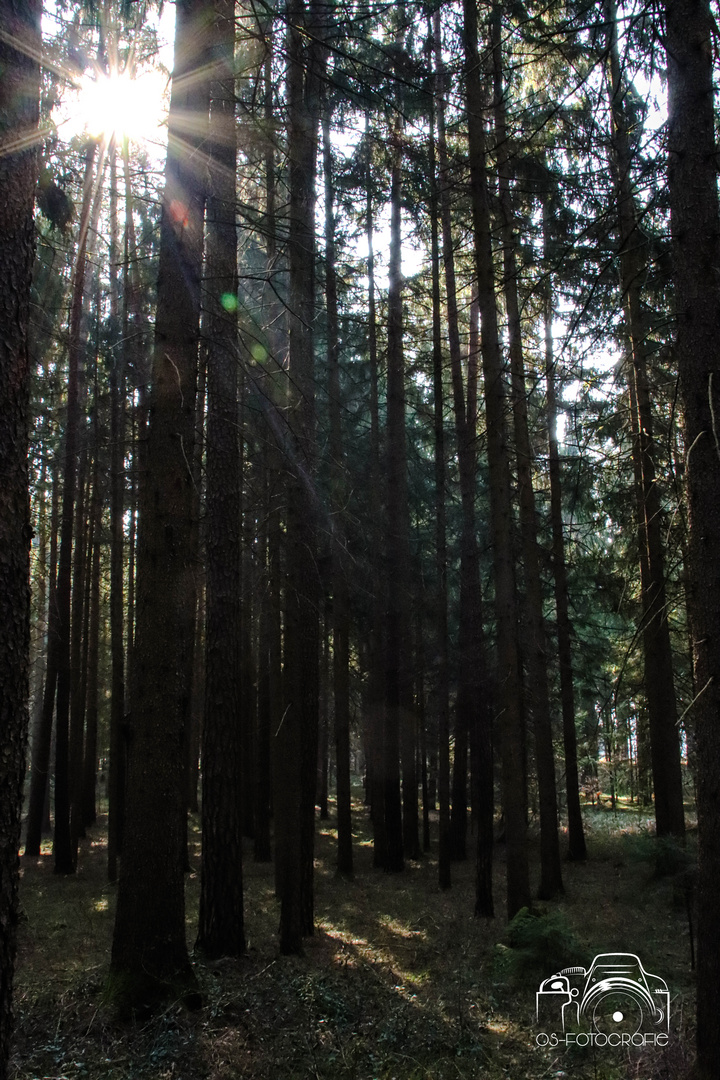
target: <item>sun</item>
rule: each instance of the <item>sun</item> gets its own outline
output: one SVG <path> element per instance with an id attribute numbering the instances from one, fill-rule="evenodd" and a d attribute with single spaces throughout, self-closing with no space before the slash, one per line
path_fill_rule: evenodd
<path id="1" fill-rule="evenodd" d="M 161 140 L 160 129 L 167 114 L 167 78 L 159 71 L 149 70 L 132 76 L 126 72 L 112 72 L 108 75 L 101 72 L 83 75 L 79 81 L 75 99 L 69 109 L 68 123 L 73 134 L 87 133 L 95 137 L 127 139 L 139 144 Z"/>

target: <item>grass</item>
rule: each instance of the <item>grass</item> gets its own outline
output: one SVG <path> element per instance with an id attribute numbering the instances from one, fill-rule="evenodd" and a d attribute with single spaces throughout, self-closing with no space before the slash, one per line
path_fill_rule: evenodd
<path id="1" fill-rule="evenodd" d="M 109 959 L 116 891 L 105 880 L 105 836 L 99 827 L 83 842 L 76 876 L 54 877 L 49 850 L 23 866 L 16 999 L 17 1024 L 12 1076 L 17 1080 L 236 1080 L 295 1080 L 441 1080 L 576 1077 L 580 1080 L 681 1080 L 686 1074 L 692 1043 L 693 990 L 686 905 L 676 877 L 655 876 L 646 819 L 631 814 L 587 813 L 589 862 L 564 865 L 566 896 L 541 908 L 537 931 L 509 932 L 504 917 L 504 847 L 497 844 L 495 891 L 498 916 L 494 921 L 473 919 L 474 867 L 471 861 L 453 866 L 453 889 L 439 892 L 434 851 L 396 877 L 374 870 L 365 810 L 358 803 L 354 814 L 356 875 L 351 883 L 334 874 L 335 839 L 333 820 L 318 823 L 316 874 L 316 932 L 301 958 L 280 957 L 277 946 L 278 912 L 271 865 L 254 864 L 248 847 L 245 863 L 247 955 L 241 960 L 194 964 L 207 1004 L 198 1014 L 174 1004 L 145 1024 L 121 1025 L 104 1005 L 103 990 Z M 671 989 L 671 1044 L 665 1051 L 539 1050 L 535 1044 L 535 993 L 539 981 L 565 965 L 565 952 L 579 949 L 583 956 L 622 951 L 638 953 L 646 969 L 662 976 Z M 199 831 L 195 822 L 187 896 L 188 944 L 193 945 L 199 892 Z M 533 881 L 539 878 L 533 846 Z"/>

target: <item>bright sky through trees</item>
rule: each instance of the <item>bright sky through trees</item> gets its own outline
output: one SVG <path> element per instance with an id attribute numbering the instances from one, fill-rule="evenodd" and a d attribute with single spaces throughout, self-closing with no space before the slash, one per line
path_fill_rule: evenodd
<path id="1" fill-rule="evenodd" d="M 109 59 L 107 72 L 93 59 L 82 74 L 74 75 L 68 70 L 68 80 L 71 85 L 64 93 L 52 116 L 63 142 L 85 133 L 97 137 L 126 138 L 138 145 L 145 145 L 152 156 L 163 159 L 166 142 L 166 123 L 169 104 L 169 74 L 172 70 L 175 5 L 165 5 L 160 16 L 150 16 L 148 20 L 156 35 L 158 49 L 150 55 L 140 54 L 135 40 L 114 42 L 113 50 L 117 55 Z M 52 36 L 56 15 L 55 4 L 47 3 L 44 8 L 43 18 L 47 36 Z"/>
<path id="2" fill-rule="evenodd" d="M 108 76 L 101 73 L 82 76 L 76 102 L 70 106 L 68 125 L 79 133 L 84 130 L 91 135 L 125 137 L 137 143 L 165 141 L 160 129 L 167 113 L 165 94 L 167 79 L 157 68 L 140 72 L 134 77 L 125 72 L 115 72 Z"/>

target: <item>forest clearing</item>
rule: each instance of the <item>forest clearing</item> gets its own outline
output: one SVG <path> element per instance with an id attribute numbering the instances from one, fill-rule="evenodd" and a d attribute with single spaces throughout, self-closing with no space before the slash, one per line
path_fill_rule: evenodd
<path id="1" fill-rule="evenodd" d="M 668 877 L 654 874 L 654 840 L 647 813 L 622 805 L 615 815 L 609 808 L 587 813 L 588 862 L 566 866 L 566 896 L 536 907 L 539 929 L 523 936 L 503 921 L 474 918 L 473 861 L 457 865 L 452 889 L 442 893 L 437 886 L 437 853 L 430 852 L 399 877 L 373 869 L 370 834 L 358 832 L 355 880 L 346 881 L 334 872 L 334 804 L 329 820 L 319 822 L 316 858 L 316 928 L 301 957 L 281 957 L 277 947 L 278 908 L 271 864 L 245 863 L 247 956 L 210 963 L 194 958 L 204 1006 L 195 1013 L 172 1001 L 159 1016 L 120 1025 L 105 998 L 115 891 L 105 880 L 106 837 L 100 823 L 82 844 L 77 874 L 69 879 L 53 877 L 49 852 L 23 865 L 18 967 L 16 986 L 18 1016 L 13 1078 L 17 1080 L 235 1080 L 335 1080 L 476 1080 L 575 1078 L 579 1080 L 685 1080 L 692 1054 L 694 996 L 683 858 Z M 670 1039 L 666 1049 L 538 1048 L 535 994 L 540 981 L 566 965 L 588 963 L 597 952 L 638 952 L 646 969 L 663 975 L 671 994 Z M 199 833 L 195 822 L 187 890 L 188 946 L 193 946 L 198 904 Z M 499 849 L 496 862 L 497 892 L 502 893 L 503 859 Z M 686 860 L 692 862 L 696 838 L 691 823 Z M 363 830 L 363 809 L 355 802 L 357 829 Z"/>

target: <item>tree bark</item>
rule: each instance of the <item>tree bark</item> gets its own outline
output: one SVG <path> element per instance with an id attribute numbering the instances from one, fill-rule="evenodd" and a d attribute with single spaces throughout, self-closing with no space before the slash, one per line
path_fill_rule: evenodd
<path id="1" fill-rule="evenodd" d="M 442 342 L 438 221 L 438 184 L 435 147 L 435 110 L 433 106 L 431 117 L 430 144 L 431 168 L 431 201 L 430 206 L 431 230 L 433 370 L 435 510 L 435 563 L 437 579 L 435 593 L 436 642 L 437 654 L 436 696 L 438 721 L 438 772 L 439 828 L 438 863 L 439 888 L 446 889 L 451 887 L 450 785 L 449 670 L 446 505 L 446 478 Z M 435 18 L 435 42 L 436 56 L 440 57 L 439 10 Z M 425 757 L 423 763 L 424 792 L 427 786 Z M 436 83 L 440 84 L 441 78 L 439 70 L 436 74 Z M 438 97 L 442 92 L 442 87 L 437 85 Z"/>
<path id="2" fill-rule="evenodd" d="M 409 809 L 410 763 L 407 759 L 407 742 L 402 733 L 411 720 L 408 707 L 409 677 L 409 630 L 407 616 L 407 588 L 409 557 L 407 483 L 401 253 L 401 219 L 402 145 L 403 132 L 401 114 L 397 112 L 390 135 L 391 149 L 390 234 L 388 274 L 386 489 L 386 553 L 385 691 L 384 768 L 384 800 L 387 858 L 385 869 L 391 872 L 401 871 L 404 866 L 404 842 L 412 841 L 412 827 L 405 806 Z M 403 750 L 403 800 L 400 796 L 400 759 Z M 416 851 L 407 851 L 409 857 L 415 857 Z"/>
<path id="3" fill-rule="evenodd" d="M 336 781 L 338 838 L 337 869 L 340 874 L 349 878 L 353 873 L 350 760 L 349 609 L 349 592 L 344 521 L 344 509 L 347 499 L 345 479 L 341 414 L 342 407 L 339 359 L 337 283 L 335 256 L 334 194 L 330 132 L 330 104 L 325 100 L 322 123 L 325 193 L 325 243 L 328 377 L 329 383 L 331 480 L 333 513 L 332 564 L 333 695 L 336 757 Z"/>
<path id="4" fill-rule="evenodd" d="M 55 772 L 55 813 L 53 845 L 55 872 L 61 874 L 75 873 L 76 849 L 71 837 L 70 738 L 72 554 L 78 454 L 79 449 L 81 336 L 88 242 L 93 204 L 93 176 L 97 142 L 91 141 L 86 150 L 83 198 L 79 224 L 78 245 L 73 276 L 69 329 L 67 403 L 64 452 L 63 487 L 58 566 L 57 595 L 58 622 L 57 627 L 56 749 Z"/>
<path id="5" fill-rule="evenodd" d="M 648 709 L 657 835 L 683 836 L 685 830 L 680 745 L 665 583 L 665 547 L 662 533 L 663 521 L 655 464 L 656 450 L 648 375 L 647 335 L 642 304 L 642 281 L 646 240 L 639 225 L 631 174 L 632 162 L 628 122 L 624 106 L 624 90 L 617 43 L 617 13 L 613 0 L 606 0 L 605 7 L 608 24 L 609 85 L 613 125 L 612 148 L 619 230 L 621 289 L 625 305 L 626 323 L 631 352 L 627 375 L 630 392 L 633 435 L 633 462 L 638 478 L 636 486 L 636 508 L 640 546 L 640 555 L 645 695 Z"/>
<path id="6" fill-rule="evenodd" d="M 699 850 L 697 889 L 698 914 L 697 1021 L 697 1076 L 703 1080 L 716 1076 L 720 1052 L 720 982 L 720 938 L 717 933 L 717 905 L 720 892 L 720 804 L 717 797 L 717 779 L 720 774 L 720 460 L 718 420 L 720 413 L 720 359 L 717 330 L 720 320 L 720 284 L 716 275 L 720 259 L 720 217 L 718 208 L 715 124 L 713 93 L 713 21 L 707 0 L 665 0 L 669 103 L 668 133 L 671 234 L 677 319 L 676 352 L 684 414 L 689 535 L 689 610 L 694 640 L 694 662 L 697 693 L 692 710 L 697 750 L 697 791 Z"/>
<path id="7" fill-rule="evenodd" d="M 379 524 L 382 519 L 382 501 L 381 494 L 383 483 L 380 460 L 379 381 L 377 314 L 375 294 L 375 262 L 373 242 L 374 224 L 372 189 L 370 127 L 366 117 L 365 137 L 367 158 L 365 179 L 368 294 L 367 340 L 370 382 L 370 465 L 369 488 L 370 514 L 373 522 L 369 553 L 369 587 L 371 598 L 372 637 L 369 647 L 368 708 L 368 749 L 369 789 L 373 835 L 373 865 L 379 869 L 387 866 L 387 834 L 385 814 L 384 730 L 384 677 L 383 644 L 384 639 L 383 582 L 384 566 L 380 555 L 381 547 Z"/>
<path id="8" fill-rule="evenodd" d="M 31 535 L 28 493 L 28 402 L 29 390 L 28 325 L 34 246 L 33 206 L 38 167 L 38 153 L 35 133 L 38 125 L 40 72 L 36 58 L 41 55 L 40 4 L 32 0 L 0 0 L 0 23 L 8 36 L 0 38 L 0 61 L 4 90 L 0 100 L 0 141 L 5 148 L 0 157 L 0 423 L 0 659 L 0 680 L 3 689 L 0 699 L 0 1080 L 6 1080 L 13 1022 L 12 991 L 16 949 L 18 864 L 28 713 L 30 627 L 29 550 Z"/>
<path id="9" fill-rule="evenodd" d="M 37 859 L 41 852 L 41 839 L 45 824 L 45 809 L 48 802 L 48 785 L 57 676 L 57 565 L 60 483 L 59 453 L 56 453 L 52 467 L 52 491 L 50 537 L 50 561 L 48 599 L 47 656 L 41 710 L 33 741 L 30 784 L 24 856 Z"/>
<path id="10" fill-rule="evenodd" d="M 185 730 L 193 643 L 188 598 L 192 595 L 190 545 L 194 427 L 203 240 L 204 160 L 198 150 L 208 109 L 206 62 L 208 0 L 185 0 L 176 5 L 175 67 L 172 80 L 168 147 L 162 210 L 153 374 L 146 441 L 140 457 L 136 619 L 132 672 L 127 807 L 111 964 L 111 987 L 122 1011 L 151 1008 L 172 995 L 196 1002 L 195 981 L 189 962 L 185 932 L 183 856 L 186 762 Z M 194 116 L 193 137 L 187 135 L 183 114 Z"/>
<path id="11" fill-rule="evenodd" d="M 573 861 L 583 861 L 587 856 L 579 794 L 571 631 L 562 511 L 561 472 L 557 425 L 557 403 L 552 325 L 553 318 L 551 274 L 549 264 L 546 270 L 546 287 L 544 299 L 544 319 L 546 400 L 552 541 L 552 565 L 557 624 L 559 674 L 565 760 L 565 775 L 568 823 L 568 858 Z M 550 228 L 549 197 L 547 195 L 543 204 L 543 221 L 545 258 L 548 259 L 551 239 Z"/>
<path id="12" fill-rule="evenodd" d="M 453 780 L 451 851 L 454 859 L 464 858 L 466 850 L 467 810 L 466 765 L 468 736 L 471 731 L 477 750 L 478 777 L 477 889 L 475 913 L 493 916 L 492 883 L 494 796 L 492 725 L 488 696 L 479 559 L 475 511 L 477 412 L 477 306 L 474 298 L 471 307 L 467 386 L 463 386 L 463 379 L 450 199 L 450 177 L 446 135 L 444 73 L 442 59 L 439 12 L 435 17 L 435 62 L 438 85 L 438 147 L 443 256 L 447 302 L 447 320 L 462 511 L 460 547 L 460 598 L 458 652 L 459 667 L 456 706 L 455 758 Z"/>
<path id="13" fill-rule="evenodd" d="M 470 174 L 478 290 L 482 332 L 482 355 L 490 480 L 490 499 L 498 652 L 498 709 L 502 730 L 501 745 L 504 807 L 507 849 L 507 916 L 511 919 L 520 908 L 530 906 L 530 894 L 526 826 L 526 788 L 524 770 L 523 713 L 521 695 L 521 673 L 518 650 L 517 606 L 513 546 L 513 524 L 507 415 L 507 392 L 499 339 L 488 193 L 487 189 L 483 94 L 481 85 L 476 0 L 464 0 L 464 37 Z"/>
<path id="14" fill-rule="evenodd" d="M 314 821 L 316 799 L 319 685 L 319 604 L 321 592 L 316 560 L 318 503 L 312 481 L 316 471 L 313 331 L 315 316 L 315 168 L 318 138 L 320 78 L 323 59 L 320 45 L 318 12 L 301 0 L 292 0 L 288 7 L 287 56 L 289 191 L 288 251 L 289 263 L 289 401 L 293 451 L 289 466 L 287 501 L 287 572 L 285 602 L 285 665 L 286 709 L 276 737 L 276 762 L 279 767 L 277 818 L 278 854 L 282 864 L 281 885 L 280 946 L 282 953 L 302 952 L 302 936 L 312 934 L 314 926 L 313 897 Z"/>
<path id="15" fill-rule="evenodd" d="M 205 712 L 202 733 L 202 872 L 197 946 L 209 957 L 238 956 L 245 952 L 242 863 L 242 727 L 241 704 L 240 455 L 238 421 L 237 241 L 235 217 L 236 142 L 234 60 L 235 36 L 235 0 L 214 0 L 213 53 L 216 66 L 211 86 L 209 143 L 210 153 L 210 187 L 207 203 L 207 256 L 206 260 L 207 344 L 206 556 Z"/>
<path id="16" fill-rule="evenodd" d="M 538 898 L 546 901 L 563 891 L 558 826 L 558 814 L 552 725 L 548 679 L 548 653 L 540 569 L 537 516 L 532 476 L 533 454 L 528 425 L 527 394 L 518 290 L 518 276 L 511 185 L 512 174 L 507 129 L 502 48 L 502 26 L 500 9 L 495 6 L 492 18 L 495 120 L 505 299 L 507 316 L 512 386 L 511 391 L 516 454 L 525 591 L 524 604 L 528 645 L 527 667 L 529 688 L 528 701 L 533 721 L 540 816 L 540 842 L 541 876 Z"/>

